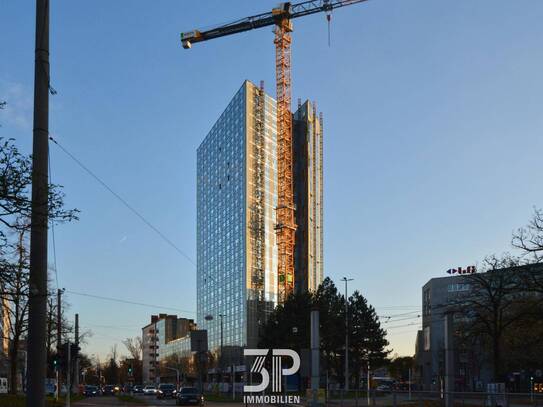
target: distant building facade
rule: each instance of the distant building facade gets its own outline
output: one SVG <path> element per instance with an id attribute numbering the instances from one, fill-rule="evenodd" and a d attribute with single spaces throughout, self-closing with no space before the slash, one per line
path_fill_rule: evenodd
<path id="1" fill-rule="evenodd" d="M 9 304 L 8 299 L 4 297 L 0 299 L 0 333 L 2 337 L 0 341 L 0 377 L 8 377 L 9 371 L 9 364 L 8 362 L 10 338 L 10 325 Z M 2 288 L 0 285 L 0 291 Z"/>
<path id="2" fill-rule="evenodd" d="M 277 173 L 277 158 L 276 101 L 259 87 L 246 80 L 197 149 L 197 323 L 203 329 L 207 329 L 210 350 L 216 352 L 220 346 L 222 321 L 223 351 L 227 346 L 231 355 L 240 354 L 234 348 L 257 347 L 260 330 L 278 302 L 278 257 L 276 241 Z M 293 116 L 295 128 L 293 133 L 297 158 L 293 168 L 296 205 L 300 205 L 297 217 L 300 227 L 297 237 L 295 283 L 303 290 L 315 290 L 322 280 L 322 126 L 310 103 L 306 102 Z"/>
<path id="3" fill-rule="evenodd" d="M 0 352 L 7 356 L 9 351 L 10 326 L 9 302 L 7 297 L 3 297 L 0 301 L 1 301 L 0 306 L 0 317 L 1 325 L 0 329 L 2 334 Z"/>
<path id="4" fill-rule="evenodd" d="M 423 390 L 439 390 L 443 384 L 445 372 L 445 318 L 448 311 L 454 308 L 453 319 L 453 326 L 458 327 L 460 323 L 469 320 L 470 310 L 466 308 L 464 312 L 458 311 L 469 296 L 473 298 L 473 287 L 466 275 L 454 275 L 445 277 L 433 278 L 422 287 L 422 329 L 417 334 L 415 354 L 417 380 L 421 385 Z M 492 358 L 488 349 L 481 345 L 461 346 L 455 340 L 453 344 L 454 354 L 454 362 L 455 390 L 460 391 L 476 391 L 485 390 L 492 377 Z M 521 274 L 530 268 L 530 272 L 543 273 L 543 264 L 514 267 L 492 271 L 497 272 Z M 490 273 L 480 273 L 479 276 L 484 277 Z"/>
<path id="5" fill-rule="evenodd" d="M 158 383 L 160 379 L 159 363 L 164 354 L 168 354 L 168 344 L 180 338 L 187 337 L 192 330 L 196 329 L 196 325 L 192 319 L 178 318 L 177 315 L 160 314 L 151 316 L 151 322 L 142 328 L 142 344 L 143 348 L 142 363 L 143 367 L 142 374 L 143 383 Z"/>

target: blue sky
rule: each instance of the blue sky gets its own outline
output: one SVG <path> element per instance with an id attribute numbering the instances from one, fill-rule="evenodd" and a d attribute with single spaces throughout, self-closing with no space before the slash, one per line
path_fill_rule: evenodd
<path id="1" fill-rule="evenodd" d="M 293 21 L 293 97 L 316 100 L 325 122 L 325 274 L 338 282 L 343 275 L 354 278 L 349 288 L 360 290 L 383 316 L 413 311 L 421 304 L 421 285 L 451 267 L 475 264 L 488 254 L 510 250 L 511 231 L 527 222 L 534 205 L 543 206 L 541 182 L 543 63 L 543 2 L 536 0 L 505 0 L 405 1 L 379 0 L 334 11 L 329 48 L 325 16 L 320 14 Z M 152 222 L 193 260 L 195 256 L 195 150 L 244 79 L 264 80 L 269 93 L 274 94 L 274 51 L 271 27 L 182 49 L 178 41 L 179 32 L 223 22 L 271 9 L 277 1 L 114 1 L 52 1 L 51 52 L 52 85 L 59 93 L 51 98 L 50 133 Z M 72 291 L 133 300 L 195 312 L 195 267 L 148 228 L 56 147 L 51 147 L 53 181 L 65 186 L 68 205 L 82 210 L 80 222 L 56 228 L 57 263 L 60 286 Z M 1 115 L 0 137 L 15 137 L 23 150 L 29 152 L 32 125 L 34 2 L 0 2 L 0 97 L 10 104 Z M 127 305 L 69 294 L 70 313 L 79 312 L 82 326 L 93 331 L 85 352 L 105 356 L 113 344 L 135 335 L 157 309 Z M 413 354 L 417 319 L 393 323 L 389 338 L 395 353 Z"/>

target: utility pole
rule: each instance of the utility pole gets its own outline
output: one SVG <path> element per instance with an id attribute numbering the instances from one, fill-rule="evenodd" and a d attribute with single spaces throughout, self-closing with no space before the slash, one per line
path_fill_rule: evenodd
<path id="1" fill-rule="evenodd" d="M 349 339 L 348 313 L 348 282 L 354 280 L 344 277 L 340 280 L 345 282 L 345 379 L 344 390 L 347 391 L 349 390 L 349 368 L 348 363 L 349 343 L 348 339 Z"/>
<path id="2" fill-rule="evenodd" d="M 67 346 L 66 353 L 67 361 L 66 365 L 67 365 L 66 369 L 67 387 L 66 385 L 67 390 L 66 395 L 66 407 L 70 407 L 71 385 L 71 353 L 71 344 L 69 340 L 67 342 Z"/>
<path id="3" fill-rule="evenodd" d="M 153 355 L 154 381 L 157 385 L 159 382 L 159 378 L 160 374 L 159 369 L 157 365 L 157 338 L 158 340 L 157 331 L 157 325 L 156 320 L 154 324 L 153 341 Z"/>
<path id="4" fill-rule="evenodd" d="M 79 352 L 74 359 L 74 386 L 77 391 L 79 388 Z M 75 343 L 77 349 L 79 346 L 79 314 L 75 313 Z"/>
<path id="5" fill-rule="evenodd" d="M 408 374 L 408 387 L 409 385 L 408 391 L 409 397 L 409 401 L 411 401 L 412 397 L 411 391 L 412 392 L 411 388 L 412 376 L 412 369 L 413 368 L 409 367 Z"/>
<path id="6" fill-rule="evenodd" d="M 180 372 L 178 369 L 166 366 L 164 366 L 165 369 L 173 371 L 176 373 L 176 390 L 179 391 L 180 385 Z"/>
<path id="7" fill-rule="evenodd" d="M 219 362 L 220 368 L 220 386 L 222 386 L 222 383 L 224 379 L 223 371 L 224 367 L 223 350 L 223 320 L 224 314 L 219 314 L 220 320 L 220 358 Z"/>
<path id="8" fill-rule="evenodd" d="M 26 407 L 45 407 L 45 400 L 46 352 L 44 351 L 46 346 L 47 279 L 48 209 L 49 182 L 48 177 L 48 158 L 49 74 L 49 0 L 36 0 L 35 62 L 34 97 L 32 171 L 32 198 L 30 251 L 28 342 L 28 382 Z"/>
<path id="9" fill-rule="evenodd" d="M 368 354 L 367 367 L 367 406 L 370 406 L 371 402 L 371 368 L 369 356 Z"/>
<path id="10" fill-rule="evenodd" d="M 62 295 L 63 291 L 61 289 L 57 289 L 57 342 L 56 340 L 57 346 L 57 355 L 59 355 L 61 351 L 62 343 Z M 60 366 L 57 366 L 56 377 L 56 385 L 57 383 L 56 392 L 56 400 L 58 401 L 60 394 L 61 381 Z"/>
<path id="11" fill-rule="evenodd" d="M 311 391 L 312 395 L 311 400 L 311 406 L 316 407 L 319 405 L 318 400 L 318 393 L 320 382 L 320 346 L 319 323 L 319 311 L 317 309 L 311 311 L 310 318 L 311 335 L 310 339 L 311 353 Z"/>
<path id="12" fill-rule="evenodd" d="M 446 312 L 444 319 L 445 331 L 444 333 L 445 339 L 445 407 L 453 407 L 454 403 L 454 371 L 455 373 L 454 364 L 453 330 L 453 316 L 452 312 Z"/>

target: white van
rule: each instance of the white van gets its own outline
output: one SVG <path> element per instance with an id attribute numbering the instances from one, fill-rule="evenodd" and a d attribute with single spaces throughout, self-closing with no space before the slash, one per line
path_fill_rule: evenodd
<path id="1" fill-rule="evenodd" d="M 1 377 L 0 378 L 0 394 L 7 394 L 8 392 L 8 382 L 7 378 Z"/>

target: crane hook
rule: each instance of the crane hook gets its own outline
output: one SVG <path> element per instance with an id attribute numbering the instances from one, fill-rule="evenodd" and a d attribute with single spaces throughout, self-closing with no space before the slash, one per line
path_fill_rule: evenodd
<path id="1" fill-rule="evenodd" d="M 328 26 L 328 45 L 330 48 L 331 40 L 331 35 L 330 31 L 331 27 L 331 11 L 327 11 L 326 13 L 326 17 Z"/>

